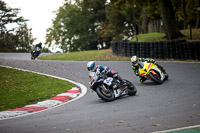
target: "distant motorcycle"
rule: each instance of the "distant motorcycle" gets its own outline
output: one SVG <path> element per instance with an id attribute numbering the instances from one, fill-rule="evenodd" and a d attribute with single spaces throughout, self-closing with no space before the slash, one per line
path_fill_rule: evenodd
<path id="1" fill-rule="evenodd" d="M 147 78 L 148 79 L 153 81 L 158 84 L 162 84 L 164 80 L 168 80 L 168 76 L 169 77 L 167 73 L 165 72 L 167 71 L 163 71 L 158 68 L 158 66 L 153 63 L 149 63 L 145 61 L 144 63 L 142 62 L 140 62 L 140 65 L 143 67 L 139 68 L 139 75 Z"/>
<path id="2" fill-rule="evenodd" d="M 136 87 L 129 81 L 124 79 L 126 83 L 126 85 L 123 85 L 120 81 L 116 79 L 111 77 L 107 77 L 105 73 L 103 74 L 102 74 L 99 72 L 90 72 L 89 75 L 90 80 L 89 85 L 90 83 L 90 88 L 95 91 L 100 98 L 104 100 L 110 102 L 108 101 L 113 101 L 115 99 L 120 97 L 121 96 L 128 95 L 132 96 L 136 95 L 137 91 Z"/>
<path id="3" fill-rule="evenodd" d="M 31 52 L 31 59 L 33 60 L 39 56 L 41 49 L 38 47 L 37 46 L 34 50 L 34 51 Z"/>

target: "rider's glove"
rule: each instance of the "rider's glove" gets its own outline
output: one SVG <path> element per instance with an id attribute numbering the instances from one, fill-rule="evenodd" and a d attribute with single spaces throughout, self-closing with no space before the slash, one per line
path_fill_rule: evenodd
<path id="1" fill-rule="evenodd" d="M 133 65 L 132 68 L 134 71 L 136 69 Z"/>
<path id="2" fill-rule="evenodd" d="M 97 75 L 100 74 L 100 68 L 99 70 L 97 67 L 96 72 Z"/>
<path id="3" fill-rule="evenodd" d="M 154 63 L 155 63 L 155 60 L 153 59 L 149 59 L 149 62 Z"/>
<path id="4" fill-rule="evenodd" d="M 109 67 L 107 66 L 104 67 L 105 72 L 107 72 L 109 69 Z"/>
<path id="5" fill-rule="evenodd" d="M 108 72 L 106 71 L 108 70 L 103 70 L 102 72 L 103 74 Z"/>
<path id="6" fill-rule="evenodd" d="M 107 70 L 105 69 L 101 72 L 100 73 L 101 78 L 103 76 L 107 73 Z"/>

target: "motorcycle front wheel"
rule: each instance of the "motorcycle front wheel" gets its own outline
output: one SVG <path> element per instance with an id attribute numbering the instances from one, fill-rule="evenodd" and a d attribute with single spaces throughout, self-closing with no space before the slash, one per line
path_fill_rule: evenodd
<path id="1" fill-rule="evenodd" d="M 165 79 L 163 80 L 168 80 L 169 76 L 165 71 L 164 73 L 165 75 Z"/>
<path id="2" fill-rule="evenodd" d="M 159 76 L 158 72 L 154 71 L 156 72 L 156 75 L 151 73 L 151 71 L 148 76 L 149 76 L 151 80 L 158 84 L 162 84 L 163 81 L 162 81 L 160 76 Z"/>
<path id="3" fill-rule="evenodd" d="M 106 89 L 101 88 L 104 86 L 98 86 L 100 87 L 96 88 L 96 92 L 99 97 L 104 100 L 108 102 L 113 101 L 115 99 L 114 94 L 115 93 L 109 92 L 111 91 L 105 92 L 104 90 Z"/>
<path id="4" fill-rule="evenodd" d="M 34 56 L 31 56 L 31 59 L 34 60 L 35 60 Z"/>

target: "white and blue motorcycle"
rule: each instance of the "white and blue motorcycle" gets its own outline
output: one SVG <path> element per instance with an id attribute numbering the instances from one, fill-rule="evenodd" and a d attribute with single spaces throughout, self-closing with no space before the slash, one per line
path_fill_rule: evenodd
<path id="1" fill-rule="evenodd" d="M 105 73 L 103 74 L 97 71 L 98 72 L 89 72 L 89 76 L 90 80 L 89 85 L 90 83 L 90 88 L 95 91 L 100 98 L 104 100 L 110 102 L 108 101 L 113 101 L 115 99 L 125 95 L 133 96 L 136 95 L 137 91 L 136 87 L 129 81 L 124 79 L 126 85 L 122 84 L 119 80 L 111 77 L 108 77 Z"/>

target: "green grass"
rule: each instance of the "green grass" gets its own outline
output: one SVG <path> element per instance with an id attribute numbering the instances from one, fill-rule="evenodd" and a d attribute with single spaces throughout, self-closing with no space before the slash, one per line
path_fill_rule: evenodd
<path id="1" fill-rule="evenodd" d="M 130 57 L 125 57 L 113 55 L 111 48 L 106 50 L 97 50 L 85 51 L 77 52 L 63 53 L 51 55 L 39 57 L 38 59 L 45 60 L 60 60 L 77 61 L 92 61 L 90 60 L 97 61 L 130 61 Z M 165 34 L 163 33 L 149 33 L 145 34 L 139 34 L 138 37 L 138 41 L 141 42 L 145 42 L 162 41 L 166 41 L 166 38 L 164 38 Z M 198 41 L 200 41 L 200 29 L 193 29 L 193 40 Z M 185 37 L 179 39 L 185 39 L 190 42 L 189 37 L 189 30 L 183 30 L 181 31 L 185 36 Z M 182 61 L 180 60 L 168 59 L 167 61 Z M 130 41 L 136 41 L 136 39 L 134 36 L 133 39 Z M 192 60 L 186 60 L 189 61 L 194 61 Z M 162 59 L 161 61 L 163 61 Z M 185 59 L 184 61 L 186 61 Z"/>
<path id="2" fill-rule="evenodd" d="M 159 41 L 163 41 L 166 39 L 164 38 L 165 34 L 163 33 L 155 33 L 157 32 L 154 33 L 140 34 L 137 36 L 138 38 L 138 42 L 148 42 Z M 136 41 L 136 37 L 133 37 L 134 38 L 130 41 Z"/>
<path id="3" fill-rule="evenodd" d="M 165 34 L 164 33 L 160 33 L 154 32 L 152 33 L 140 34 L 137 36 L 138 38 L 138 42 L 146 42 L 161 41 L 167 41 L 167 39 L 163 37 L 165 37 Z M 182 38 L 178 38 L 180 39 L 184 39 L 188 41 L 200 41 L 200 29 L 192 29 L 192 40 L 190 40 L 190 31 L 188 30 L 181 30 L 181 33 L 184 35 L 186 36 Z M 135 36 L 134 36 L 131 41 L 136 41 L 136 37 Z"/>
<path id="4" fill-rule="evenodd" d="M 48 59 L 54 60 L 58 60 L 75 61 L 130 61 L 131 57 L 117 56 L 113 54 L 111 49 L 107 49 L 105 50 L 95 50 L 91 51 L 77 52 L 64 53 L 60 54 L 56 54 L 44 56 L 39 57 L 39 59 L 46 60 L 50 60 Z M 200 61 L 194 60 L 185 60 L 169 59 L 155 59 L 158 61 L 181 61 L 194 62 L 198 62 Z M 80 56 L 77 56 L 78 55 Z"/>
<path id="5" fill-rule="evenodd" d="M 116 56 L 112 54 L 112 50 L 111 49 L 108 49 L 104 50 L 95 50 L 79 52 L 75 52 L 65 53 L 50 55 L 46 56 L 42 56 L 37 59 L 46 60 L 60 60 L 77 61 L 92 61 L 90 60 L 97 61 L 115 61 L 130 60 L 130 59 L 131 58 L 127 57 Z"/>
<path id="6" fill-rule="evenodd" d="M 30 72 L 26 72 L 8 68 L 0 67 L 0 111 L 17 108 L 20 107 L 31 104 L 51 98 L 61 93 L 63 93 L 75 86 L 72 83 L 54 78 L 42 75 L 35 74 Z"/>
<path id="7" fill-rule="evenodd" d="M 185 36 L 184 40 L 185 39 L 189 41 L 200 41 L 200 29 L 192 29 L 192 40 L 190 40 L 190 31 L 188 30 L 181 30 L 182 34 L 186 35 Z"/>

